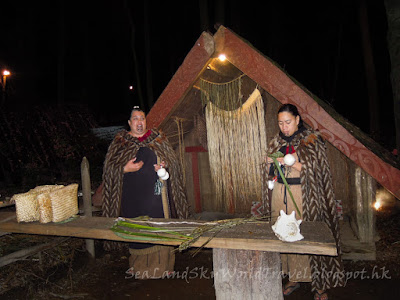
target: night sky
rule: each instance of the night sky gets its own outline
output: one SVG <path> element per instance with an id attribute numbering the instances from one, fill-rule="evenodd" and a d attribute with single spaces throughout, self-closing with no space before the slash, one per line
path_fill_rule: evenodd
<path id="1" fill-rule="evenodd" d="M 0 13 L 1 27 L 0 56 L 0 69 L 8 68 L 13 74 L 7 81 L 7 109 L 18 109 L 40 104 L 53 105 L 60 103 L 85 105 L 94 113 L 100 126 L 125 124 L 131 107 L 139 104 L 138 90 L 142 91 L 144 97 L 156 100 L 162 92 L 204 29 L 215 34 L 215 24 L 219 23 L 229 28 L 246 40 L 261 52 L 275 61 L 310 91 L 333 106 L 336 110 L 365 132 L 369 134 L 368 113 L 368 100 L 359 17 L 359 0 L 331 1 L 202 1 L 208 4 L 207 18 L 201 21 L 199 1 L 146 1 L 113 0 L 107 1 L 9 1 L 1 1 Z M 386 40 L 387 23 L 383 1 L 366 0 L 371 43 L 376 73 L 381 123 L 380 142 L 390 149 L 394 147 L 393 99 L 390 83 L 390 62 Z M 146 74 L 146 57 L 151 62 L 151 81 Z M 136 50 L 137 62 L 136 66 L 132 49 Z M 146 85 L 151 85 L 152 95 L 148 93 Z M 135 38 L 132 43 L 132 27 Z M 135 65 L 139 76 L 135 75 Z M 135 88 L 129 91 L 130 84 Z"/>

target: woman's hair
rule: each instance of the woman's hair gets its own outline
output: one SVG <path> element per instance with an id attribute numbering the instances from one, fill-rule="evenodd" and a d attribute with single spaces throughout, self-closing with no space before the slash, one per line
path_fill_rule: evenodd
<path id="1" fill-rule="evenodd" d="M 137 111 L 142 112 L 145 114 L 145 113 L 142 109 L 141 110 L 139 106 L 134 106 L 130 114 L 130 116 L 129 120 L 132 116 L 133 112 Z"/>
<path id="2" fill-rule="evenodd" d="M 278 113 L 278 114 L 282 112 L 286 112 L 290 113 L 295 117 L 299 116 L 300 121 L 298 126 L 299 128 L 303 126 L 303 122 L 301 117 L 296 106 L 291 104 L 284 104 L 279 108 Z"/>

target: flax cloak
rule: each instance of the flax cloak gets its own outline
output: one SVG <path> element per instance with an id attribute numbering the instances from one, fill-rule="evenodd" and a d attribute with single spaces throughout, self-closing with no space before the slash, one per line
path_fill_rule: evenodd
<path id="1" fill-rule="evenodd" d="M 303 210 L 303 221 L 321 221 L 326 223 L 331 230 L 337 246 L 338 256 L 309 255 L 312 279 L 311 286 L 312 291 L 319 290 L 326 290 L 335 287 L 344 286 L 344 273 L 343 264 L 341 256 L 340 237 L 331 174 L 324 141 L 318 132 L 308 129 L 306 129 L 295 136 L 290 144 L 294 147 L 302 165 L 300 176 L 302 194 Z M 263 181 L 263 192 L 264 206 L 266 215 L 271 215 L 271 193 L 268 193 L 266 168 L 264 168 Z M 283 146 L 289 145 L 278 133 L 270 142 L 267 153 L 271 154 L 276 152 Z"/>
<path id="2" fill-rule="evenodd" d="M 128 131 L 124 130 L 118 133 L 110 145 L 105 160 L 103 172 L 103 180 L 104 186 L 102 192 L 102 208 L 104 217 L 119 217 L 120 213 L 123 177 L 123 168 L 128 161 L 136 156 L 137 151 L 142 147 L 147 147 L 154 151 L 158 158 L 166 163 L 166 167 L 170 175 L 169 182 L 170 191 L 169 194 L 171 206 L 175 208 L 176 216 L 171 216 L 183 219 L 188 218 L 189 214 L 189 210 L 183 183 L 182 170 L 180 163 L 173 149 L 167 139 L 162 133 L 155 129 L 151 129 L 150 135 L 142 141 L 137 138 L 130 135 Z M 106 248 L 113 248 L 113 246 L 106 246 Z"/>

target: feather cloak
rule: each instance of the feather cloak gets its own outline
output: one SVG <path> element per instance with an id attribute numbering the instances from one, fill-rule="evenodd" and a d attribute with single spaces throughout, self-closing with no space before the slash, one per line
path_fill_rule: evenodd
<path id="1" fill-rule="evenodd" d="M 308 129 L 301 131 L 291 140 L 290 145 L 294 147 L 301 163 L 302 167 L 300 174 L 303 208 L 303 221 L 321 221 L 326 223 L 331 230 L 337 246 L 338 256 L 309 255 L 312 278 L 311 287 L 312 291 L 319 290 L 326 290 L 333 287 L 344 286 L 344 273 L 343 264 L 341 256 L 340 237 L 331 174 L 326 152 L 326 148 L 325 143 L 319 133 Z M 270 215 L 271 211 L 271 193 L 268 193 L 266 168 L 264 168 L 263 185 L 263 196 L 266 215 Z M 268 154 L 276 153 L 283 146 L 287 146 L 289 143 L 278 134 L 271 141 L 268 148 Z"/>
<path id="2" fill-rule="evenodd" d="M 104 165 L 103 176 L 104 187 L 102 193 L 102 200 L 103 216 L 108 217 L 118 217 L 120 213 L 122 189 L 123 177 L 123 168 L 128 161 L 136 156 L 137 151 L 142 147 L 147 147 L 154 151 L 159 158 L 166 163 L 166 167 L 170 175 L 169 183 L 171 189 L 169 194 L 171 203 L 176 211 L 176 217 L 184 219 L 188 218 L 189 212 L 186 196 L 184 189 L 181 165 L 174 151 L 166 138 L 162 133 L 155 129 L 151 129 L 147 138 L 141 139 L 131 136 L 127 130 L 119 132 L 109 146 Z"/>

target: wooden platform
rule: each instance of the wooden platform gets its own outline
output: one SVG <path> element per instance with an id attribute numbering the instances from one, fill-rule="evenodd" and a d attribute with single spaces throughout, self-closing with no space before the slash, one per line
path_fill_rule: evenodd
<path id="1" fill-rule="evenodd" d="M 291 243 L 281 241 L 274 235 L 269 222 L 253 222 L 235 226 L 235 227 L 223 230 L 207 244 L 207 248 L 241 249 L 246 250 L 258 250 L 271 252 L 290 253 L 303 253 L 323 255 L 338 255 L 332 234 L 326 224 L 318 222 L 303 222 L 301 225 L 301 232 L 304 237 L 303 240 Z M 120 237 L 109 229 L 114 223 L 115 218 L 93 217 L 87 217 L 81 216 L 70 222 L 62 224 L 54 223 L 42 224 L 38 222 L 22 223 L 17 223 L 15 212 L 0 212 L 0 232 L 20 233 L 41 235 L 64 236 L 69 236 L 83 238 L 111 240 L 117 241 L 132 242 L 132 240 L 128 240 Z M 176 222 L 176 226 L 193 228 L 195 222 L 200 225 L 205 222 L 192 220 L 181 220 L 151 219 L 161 223 L 156 226 L 161 227 L 163 223 L 170 221 Z M 200 246 L 208 239 L 209 235 L 205 234 L 193 246 Z M 180 241 L 168 241 L 158 242 L 157 240 L 156 244 L 175 245 L 179 245 Z"/>

